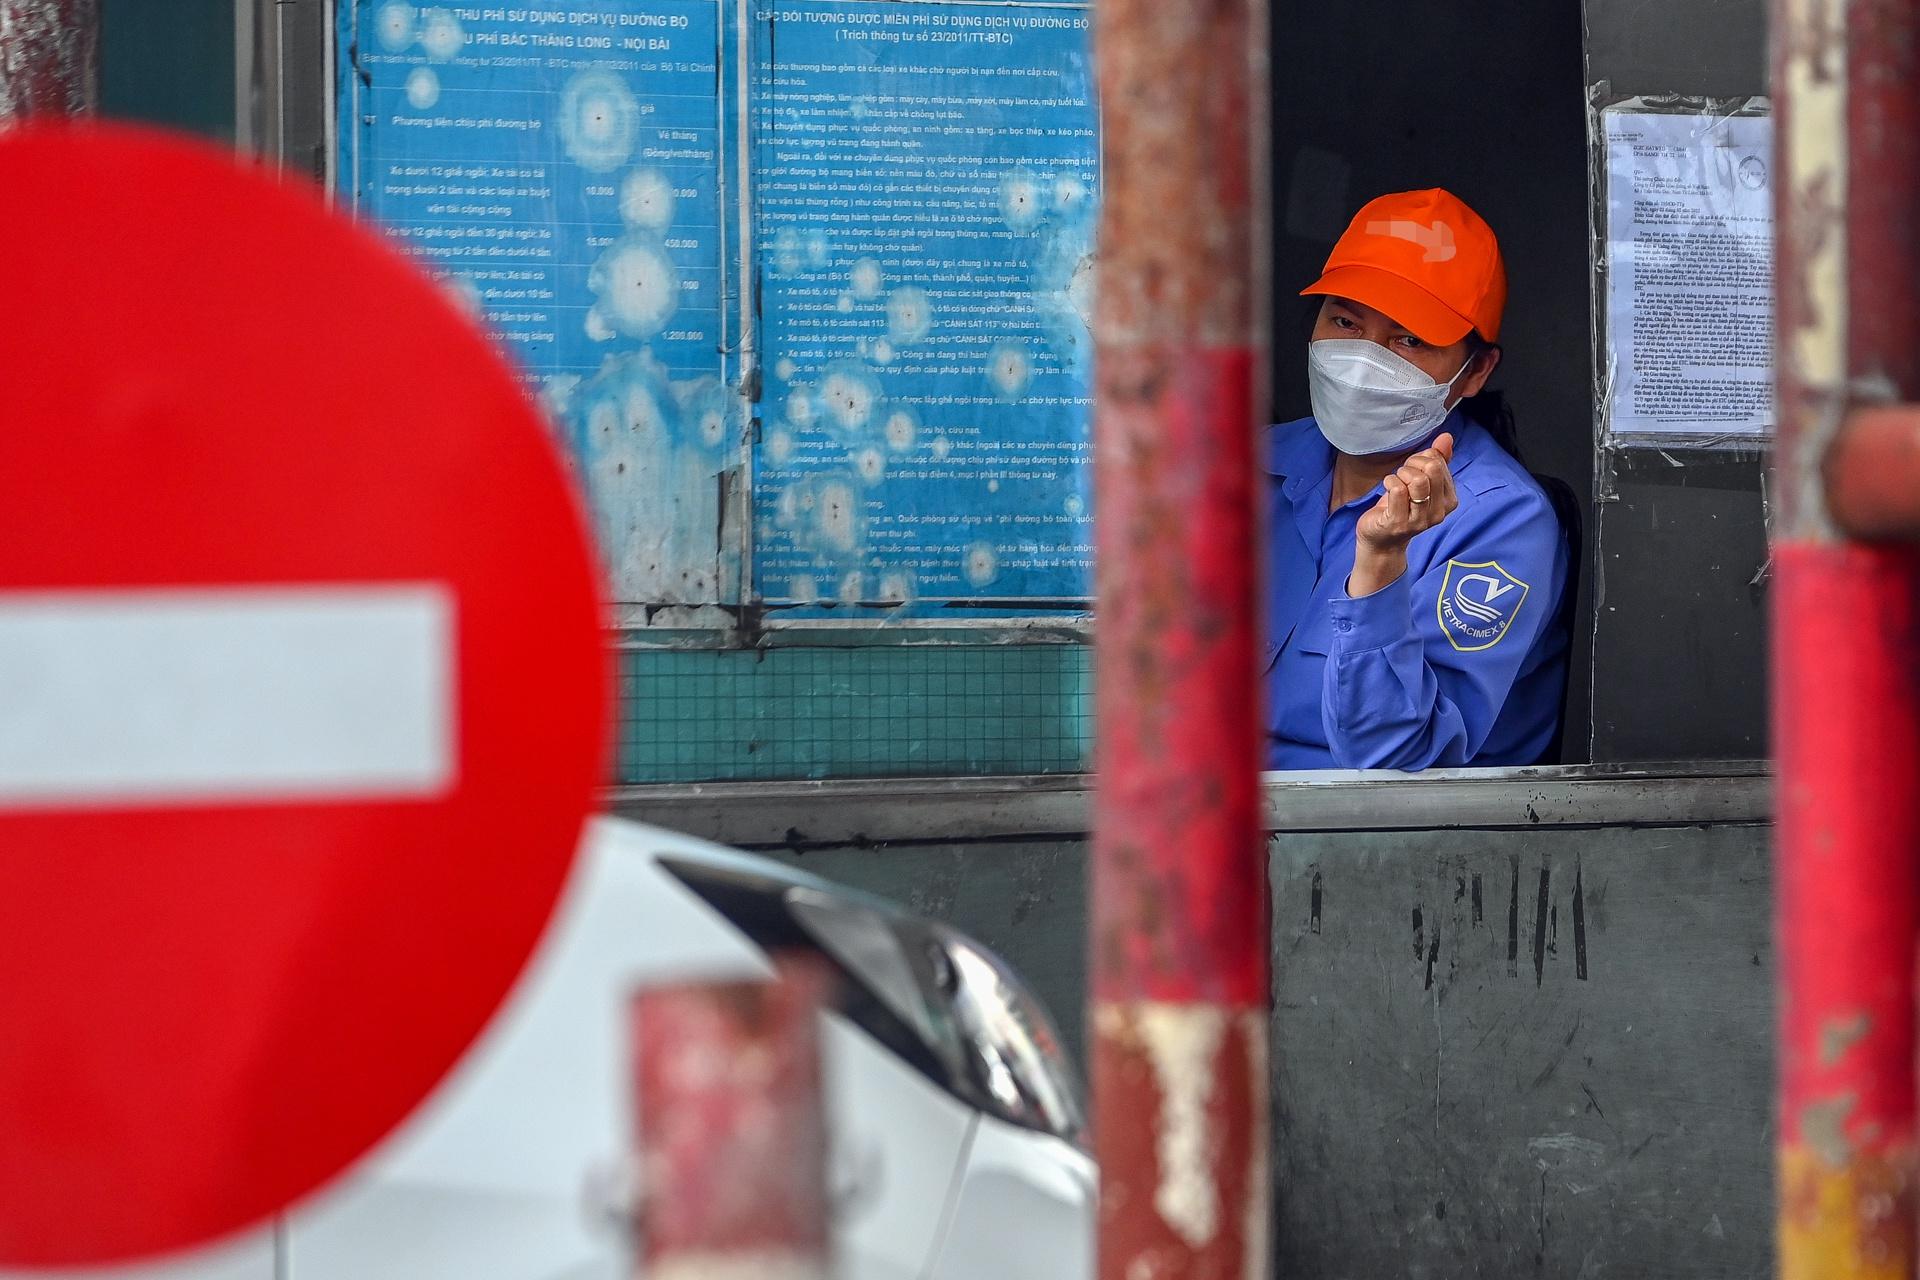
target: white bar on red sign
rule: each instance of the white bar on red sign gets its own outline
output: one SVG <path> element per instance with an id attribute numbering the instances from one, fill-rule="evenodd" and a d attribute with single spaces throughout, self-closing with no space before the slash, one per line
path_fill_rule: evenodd
<path id="1" fill-rule="evenodd" d="M 0 808 L 83 807 L 429 797 L 445 793 L 455 780 L 455 601 L 436 584 L 394 584 L 32 591 L 0 591 Z"/>

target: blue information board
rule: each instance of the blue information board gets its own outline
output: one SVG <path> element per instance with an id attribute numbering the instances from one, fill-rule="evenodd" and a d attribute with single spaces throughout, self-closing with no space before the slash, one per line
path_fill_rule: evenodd
<path id="1" fill-rule="evenodd" d="M 1090 313 L 1098 142 L 1083 8 L 989 4 L 878 4 L 855 0 L 778 0 L 761 32 L 755 64 L 755 215 L 762 296 L 765 405 L 753 476 L 757 530 L 752 568 L 760 595 L 772 602 L 1010 605 L 1090 596 Z"/>
<path id="2" fill-rule="evenodd" d="M 1075 611 L 1091 592 L 1089 369 L 1098 143 L 1085 6 L 889 0 L 567 0 L 547 6 L 419 5 L 392 0 L 353 0 L 340 6 L 341 176 L 361 211 L 388 227 L 497 335 L 543 400 L 582 476 L 616 600 L 637 605 L 762 605 L 787 618 L 995 617 Z"/>
<path id="3" fill-rule="evenodd" d="M 746 418 L 728 384 L 730 263 L 719 95 L 721 20 L 718 0 L 568 0 L 564 6 L 425 6 L 378 0 L 342 6 L 344 180 L 351 183 L 358 207 L 399 236 L 502 341 L 547 405 L 585 484 L 615 599 L 640 602 L 717 603 L 737 597 L 740 542 L 723 529 L 722 477 L 741 473 Z"/>

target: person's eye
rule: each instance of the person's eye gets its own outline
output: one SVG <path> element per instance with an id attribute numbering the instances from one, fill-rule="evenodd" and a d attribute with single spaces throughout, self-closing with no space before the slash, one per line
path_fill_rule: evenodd
<path id="1" fill-rule="evenodd" d="M 1401 341 L 1407 350 L 1417 350 L 1424 349 L 1427 345 L 1417 337 L 1410 335 L 1404 335 Z"/>
<path id="2" fill-rule="evenodd" d="M 1335 327 L 1345 330 L 1349 330 L 1357 328 L 1353 321 L 1346 317 L 1340 316 L 1334 316 L 1332 319 Z"/>

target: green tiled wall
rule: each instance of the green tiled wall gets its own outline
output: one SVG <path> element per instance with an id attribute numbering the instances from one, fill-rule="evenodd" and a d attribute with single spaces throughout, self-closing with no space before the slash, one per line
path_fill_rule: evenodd
<path id="1" fill-rule="evenodd" d="M 619 781 L 633 783 L 1075 772 L 1087 769 L 1092 743 L 1092 654 L 1080 644 L 821 647 L 784 647 L 761 650 L 634 650 L 621 654 L 619 685 L 620 710 Z"/>

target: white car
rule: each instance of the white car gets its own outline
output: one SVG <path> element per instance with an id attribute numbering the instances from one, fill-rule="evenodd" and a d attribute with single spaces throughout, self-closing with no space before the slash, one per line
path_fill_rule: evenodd
<path id="1" fill-rule="evenodd" d="M 823 1028 L 840 1276 L 848 1280 L 1074 1280 L 1091 1276 L 1096 1170 L 1080 1144 L 1079 1086 L 1037 1001 L 996 957 L 960 933 L 768 861 L 646 825 L 596 818 L 553 925 L 507 1006 L 436 1094 L 397 1132 L 335 1184 L 272 1225 L 203 1252 L 148 1265 L 63 1273 L 67 1280 L 628 1280 L 632 1262 L 606 1187 L 617 1183 L 632 1125 L 625 1012 L 633 990 L 652 981 L 764 976 L 769 948 L 808 947 L 839 965 L 847 995 Z"/>

